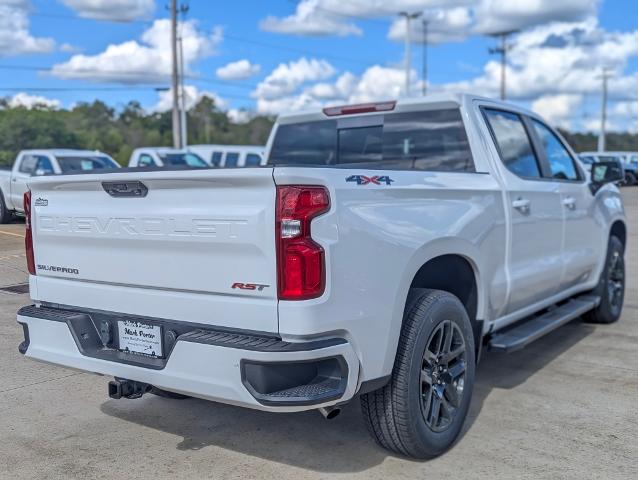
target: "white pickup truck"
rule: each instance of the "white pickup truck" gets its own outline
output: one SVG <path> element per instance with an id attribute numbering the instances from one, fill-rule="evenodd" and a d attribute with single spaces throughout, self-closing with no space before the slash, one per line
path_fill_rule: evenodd
<path id="1" fill-rule="evenodd" d="M 589 179 L 564 139 L 536 115 L 506 103 L 465 95 L 449 95 L 287 114 L 278 119 L 267 148 L 268 166 L 242 169 L 166 170 L 39 178 L 31 181 L 26 239 L 32 306 L 22 308 L 16 317 L 25 330 L 20 351 L 30 358 L 115 377 L 108 386 L 111 398 L 134 398 L 148 392 L 185 395 L 278 413 L 318 409 L 329 419 L 357 395 L 372 436 L 386 449 L 419 459 L 439 455 L 457 439 L 468 410 L 481 346 L 504 352 L 516 350 L 580 315 L 593 322 L 612 323 L 620 317 L 624 293 L 624 251 L 627 234 L 622 201 L 614 182 L 623 177 L 617 163 L 596 163 Z"/>
<path id="2" fill-rule="evenodd" d="M 14 214 L 23 215 L 23 200 L 24 194 L 28 189 L 27 185 L 34 176 L 39 176 L 55 174 L 64 174 L 79 171 L 85 172 L 100 169 L 114 169 L 120 167 L 110 156 L 98 151 L 91 151 L 63 149 L 48 149 L 46 150 L 24 150 L 19 153 L 11 169 L 7 170 L 0 169 L 0 224 L 8 223 Z"/>

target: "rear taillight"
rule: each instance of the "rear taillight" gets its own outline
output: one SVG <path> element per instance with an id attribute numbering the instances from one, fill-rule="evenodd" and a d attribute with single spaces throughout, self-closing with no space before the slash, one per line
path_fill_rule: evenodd
<path id="1" fill-rule="evenodd" d="M 26 222 L 25 237 L 25 246 L 28 270 L 31 275 L 36 275 L 33 244 L 32 229 L 31 206 L 31 191 L 24 192 L 23 202 L 24 212 Z"/>
<path id="2" fill-rule="evenodd" d="M 278 286 L 279 300 L 302 300 L 319 297 L 323 294 L 325 287 L 325 260 L 323 248 L 311 239 L 311 223 L 312 219 L 328 211 L 330 203 L 327 189 L 320 186 L 277 186 L 276 222 L 278 275 Z"/>

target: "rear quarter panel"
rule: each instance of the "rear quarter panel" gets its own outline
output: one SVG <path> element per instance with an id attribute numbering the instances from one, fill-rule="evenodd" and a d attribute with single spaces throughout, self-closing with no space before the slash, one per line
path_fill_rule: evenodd
<path id="1" fill-rule="evenodd" d="M 362 365 L 361 381 L 385 376 L 391 372 L 400 332 L 404 308 L 410 285 L 418 269 L 430 259 L 446 254 L 460 254 L 473 265 L 479 290 L 478 318 L 492 318 L 503 309 L 506 296 L 504 248 L 506 229 L 500 186 L 489 173 L 446 173 L 403 171 L 379 171 L 326 168 L 279 168 L 274 171 L 276 184 L 319 184 L 329 188 L 331 200 L 330 211 L 312 222 L 312 236 L 326 251 L 327 285 L 325 294 L 319 299 L 297 302 L 279 302 L 279 324 L 281 336 L 289 338 L 304 337 L 314 332 L 318 335 L 337 334 L 349 339 L 360 357 Z M 395 181 L 390 185 L 359 185 L 345 180 L 351 175 L 388 175 Z"/>

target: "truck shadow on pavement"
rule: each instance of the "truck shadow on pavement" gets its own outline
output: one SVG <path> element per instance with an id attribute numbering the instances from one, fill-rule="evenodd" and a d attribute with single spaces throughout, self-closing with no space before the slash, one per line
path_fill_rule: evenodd
<path id="1" fill-rule="evenodd" d="M 362 472 L 383 462 L 391 454 L 376 446 L 366 430 L 360 411 L 358 399 L 354 399 L 337 418 L 331 421 L 326 420 L 316 411 L 288 414 L 267 413 L 195 399 L 173 400 L 148 395 L 139 400 L 108 400 L 101 405 L 101 411 L 109 416 L 183 438 L 175 447 L 183 451 L 194 451 L 213 446 L 275 462 L 324 473 L 347 473 Z M 514 389 L 591 333 L 595 327 L 576 321 L 537 341 L 524 350 L 508 355 L 486 352 L 479 366 L 472 404 L 461 438 L 471 429 L 492 389 Z"/>

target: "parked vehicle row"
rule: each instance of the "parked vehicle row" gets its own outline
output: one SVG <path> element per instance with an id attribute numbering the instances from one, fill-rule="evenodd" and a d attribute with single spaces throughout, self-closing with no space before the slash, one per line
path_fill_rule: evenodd
<path id="1" fill-rule="evenodd" d="M 98 170 L 102 171 L 120 168 L 116 161 L 106 154 L 98 151 L 89 151 L 60 149 L 52 150 L 25 150 L 19 153 L 10 170 L 0 170 L 0 224 L 9 222 L 14 214 L 23 214 L 23 196 L 28 189 L 28 185 L 33 177 L 54 174 L 66 174 L 80 172 L 90 172 Z"/>
<path id="2" fill-rule="evenodd" d="M 216 145 L 195 145 L 189 146 L 189 150 L 198 154 L 212 167 L 223 167 L 227 168 L 242 167 L 252 167 L 265 164 L 265 158 L 264 153 L 265 147 L 261 146 Z"/>
<path id="3" fill-rule="evenodd" d="M 469 95 L 434 95 L 424 98 L 325 109 L 279 116 L 266 149 L 267 165 L 261 168 L 187 170 L 143 170 L 32 179 L 25 201 L 27 218 L 26 243 L 32 304 L 16 315 L 25 332 L 19 351 L 30 358 L 114 377 L 108 386 L 111 398 L 137 398 L 147 393 L 187 395 L 271 412 L 289 412 L 318 409 L 329 419 L 357 395 L 370 433 L 381 446 L 404 455 L 425 459 L 443 453 L 458 438 L 468 412 L 481 348 L 505 352 L 517 350 L 577 317 L 600 323 L 615 323 L 623 310 L 626 221 L 621 197 L 614 183 L 624 178 L 618 162 L 595 162 L 589 175 L 560 134 L 537 115 L 510 104 Z"/>

